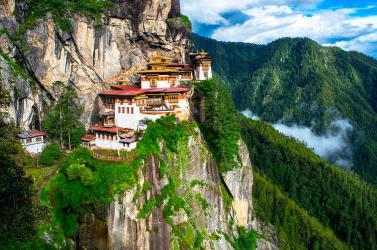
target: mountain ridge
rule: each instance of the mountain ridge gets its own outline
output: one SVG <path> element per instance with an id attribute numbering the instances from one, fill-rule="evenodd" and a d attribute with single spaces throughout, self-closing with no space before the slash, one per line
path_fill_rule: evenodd
<path id="1" fill-rule="evenodd" d="M 241 43 L 221 42 L 211 39 L 193 35 L 191 39 L 197 51 L 203 49 L 209 52 L 214 59 L 214 71 L 226 84 L 232 93 L 234 102 L 239 110 L 249 109 L 263 120 L 272 123 L 281 122 L 288 125 L 299 125 L 311 128 L 317 135 L 325 134 L 329 129 L 332 122 L 339 119 L 347 119 L 355 129 L 348 136 L 353 148 L 354 170 L 370 183 L 377 185 L 377 88 L 377 60 L 357 52 L 347 52 L 335 47 L 324 47 L 307 38 L 285 38 L 279 39 L 266 45 L 258 45 Z"/>

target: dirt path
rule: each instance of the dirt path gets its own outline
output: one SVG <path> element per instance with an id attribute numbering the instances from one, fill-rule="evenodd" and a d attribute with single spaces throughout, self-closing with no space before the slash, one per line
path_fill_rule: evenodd
<path id="1" fill-rule="evenodd" d="M 34 194 L 32 198 L 34 201 L 38 200 L 39 197 L 43 188 L 59 171 L 60 170 L 56 169 L 54 170 L 47 176 L 44 179 L 42 183 L 38 188 L 36 193 Z"/>

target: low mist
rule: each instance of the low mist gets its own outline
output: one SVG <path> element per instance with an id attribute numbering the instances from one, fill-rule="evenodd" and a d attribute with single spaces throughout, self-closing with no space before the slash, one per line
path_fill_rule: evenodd
<path id="1" fill-rule="evenodd" d="M 272 124 L 273 127 L 284 135 L 292 137 L 304 143 L 309 148 L 313 149 L 314 152 L 322 158 L 343 168 L 349 169 L 353 166 L 352 151 L 349 141 L 349 135 L 353 128 L 349 121 L 340 118 L 339 120 L 333 121 L 328 129 L 324 134 L 320 135 L 315 134 L 311 128 L 297 125 L 288 126 L 282 123 Z M 241 113 L 251 119 L 257 120 L 260 118 L 249 110 L 246 110 Z"/>

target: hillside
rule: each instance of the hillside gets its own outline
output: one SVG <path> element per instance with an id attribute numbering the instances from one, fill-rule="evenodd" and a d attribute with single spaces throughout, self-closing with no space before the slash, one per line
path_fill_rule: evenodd
<path id="1" fill-rule="evenodd" d="M 330 129 L 331 123 L 339 119 L 346 119 L 351 123 L 355 130 L 349 137 L 353 153 L 353 169 L 369 182 L 376 185 L 377 173 L 377 61 L 371 58 L 356 52 L 346 52 L 337 48 L 323 47 L 311 40 L 303 38 L 293 39 L 280 39 L 264 46 L 251 44 L 219 42 L 214 40 L 193 35 L 192 40 L 197 50 L 203 49 L 209 52 L 214 60 L 214 71 L 227 84 L 231 91 L 236 105 L 240 111 L 250 109 L 264 120 L 272 123 L 281 122 L 289 125 L 296 124 L 312 128 L 318 134 L 324 134 Z"/>
<path id="2" fill-rule="evenodd" d="M 298 242 L 292 239 L 299 236 L 302 232 L 296 233 L 297 227 L 291 226 L 300 214 L 299 210 L 294 213 L 284 213 L 280 210 L 293 209 L 293 204 L 283 206 L 279 204 L 282 195 L 269 195 L 280 191 L 272 191 L 275 189 L 279 190 L 290 198 L 300 207 L 306 210 L 308 214 L 316 218 L 324 225 L 332 229 L 337 237 L 351 245 L 356 249 L 375 249 L 377 245 L 377 216 L 377 191 L 366 184 L 353 174 L 329 164 L 320 158 L 302 144 L 277 132 L 272 126 L 260 121 L 254 121 L 247 118 L 241 117 L 241 134 L 249 149 L 252 163 L 255 168 L 259 170 L 255 184 L 257 188 L 254 192 L 257 215 L 277 226 L 290 242 Z M 256 191 L 265 188 L 269 189 L 271 193 L 261 193 Z M 267 180 L 261 179 L 260 174 L 266 175 Z M 285 214 L 290 214 L 293 218 L 287 219 Z"/>

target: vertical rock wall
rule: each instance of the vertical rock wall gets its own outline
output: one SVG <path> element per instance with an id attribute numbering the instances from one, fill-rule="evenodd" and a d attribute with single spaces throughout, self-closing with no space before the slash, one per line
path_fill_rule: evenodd
<path id="1" fill-rule="evenodd" d="M 109 83 L 114 83 L 123 70 L 130 79 L 137 70 L 140 70 L 154 53 L 158 52 L 169 55 L 178 60 L 186 60 L 186 54 L 189 47 L 187 33 L 177 32 L 167 25 L 167 19 L 179 15 L 179 0 L 145 0 L 141 1 L 129 0 L 118 0 L 103 20 L 104 25 L 99 28 L 95 28 L 92 22 L 85 17 L 78 16 L 72 21 L 73 31 L 69 33 L 58 30 L 52 19 L 40 20 L 35 28 L 27 32 L 25 39 L 29 49 L 20 55 L 20 51 L 7 39 L 6 35 L 0 35 L 0 49 L 12 59 L 24 59 L 22 66 L 29 70 L 28 75 L 24 79 L 5 66 L 1 67 L 1 75 L 10 75 L 3 80 L 14 96 L 15 90 L 15 81 L 17 86 L 25 94 L 22 98 L 28 97 L 29 102 L 24 103 L 25 108 L 21 109 L 13 103 L 10 109 L 12 118 L 19 121 L 20 126 L 26 128 L 33 125 L 30 121 L 37 118 L 28 118 L 38 116 L 38 121 L 48 108 L 41 105 L 40 96 L 44 95 L 47 102 L 53 100 L 52 82 L 61 81 L 76 87 L 81 102 L 84 106 L 83 121 L 88 125 L 92 116 L 92 109 L 96 97 L 96 93 L 109 87 Z M 11 32 L 16 32 L 18 24 L 13 13 L 15 7 L 21 13 L 27 9 L 20 1 L 8 0 L 0 0 L 0 29 L 5 28 Z M 30 88 L 30 81 L 26 78 L 35 78 L 37 87 L 32 95 Z M 0 56 L 1 65 L 9 63 Z M 38 114 L 31 112 L 32 108 L 38 110 Z"/>
<path id="2" fill-rule="evenodd" d="M 156 249 L 160 250 L 173 249 L 172 242 L 176 241 L 176 236 L 172 231 L 171 226 L 166 222 L 161 208 L 156 206 L 150 216 L 146 219 L 137 218 L 138 211 L 146 201 L 160 193 L 162 188 L 169 182 L 167 178 L 176 175 L 180 181 L 177 193 L 189 202 L 191 213 L 188 217 L 182 210 L 174 218 L 174 224 L 187 224 L 194 225 L 200 231 L 204 231 L 207 235 L 216 234 L 220 235 L 219 239 L 205 238 L 203 245 L 206 249 L 233 249 L 231 245 L 224 237 L 221 232 L 225 232 L 231 235 L 235 235 L 235 226 L 240 225 L 251 228 L 252 203 L 251 205 L 252 169 L 247 149 L 244 144 L 240 142 L 240 149 L 242 161 L 242 167 L 227 174 L 223 181 L 213 157 L 207 149 L 198 129 L 190 139 L 184 154 L 175 154 L 172 158 L 165 154 L 166 150 L 163 146 L 161 150 L 163 157 L 169 158 L 167 176 L 160 178 L 159 173 L 160 161 L 153 157 L 148 161 L 144 163 L 144 167 L 139 172 L 140 183 L 141 187 L 146 182 L 152 184 L 152 189 L 147 191 L 133 203 L 133 198 L 137 192 L 136 187 L 121 198 L 117 198 L 115 202 L 106 209 L 105 215 L 101 215 L 101 211 L 91 215 L 86 216 L 80 227 L 77 239 L 77 245 L 82 249 L 104 249 L 104 245 L 108 249 Z M 233 204 L 228 208 L 223 199 L 224 184 L 226 189 L 230 190 L 233 197 Z M 186 198 L 202 196 L 208 203 L 208 208 L 204 209 L 197 200 Z M 193 181 L 200 182 L 205 185 L 192 185 Z M 103 236 L 104 228 L 104 222 L 107 233 Z M 231 225 L 231 221 L 236 222 Z"/>

